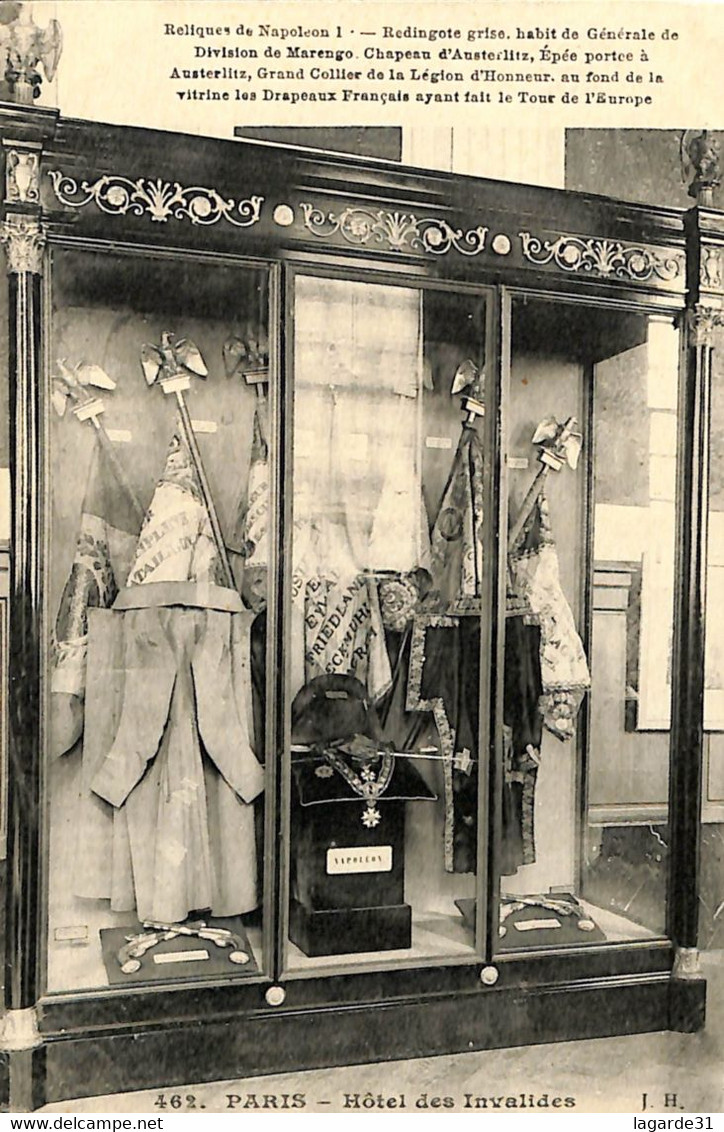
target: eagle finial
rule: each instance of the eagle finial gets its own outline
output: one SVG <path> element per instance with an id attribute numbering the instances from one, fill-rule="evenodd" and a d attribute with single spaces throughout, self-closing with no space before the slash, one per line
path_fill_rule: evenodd
<path id="1" fill-rule="evenodd" d="M 17 102 L 30 105 L 39 95 L 42 77 L 38 68 L 42 64 L 47 80 L 51 83 L 56 72 L 62 49 L 62 34 L 60 24 L 52 18 L 45 29 L 41 29 L 34 23 L 29 6 L 23 3 L 16 18 L 7 24 L 0 26 L 0 49 L 5 53 L 5 77 Z"/>
<path id="2" fill-rule="evenodd" d="M 687 193 L 696 200 L 699 205 L 710 208 L 713 204 L 713 189 L 719 186 L 721 178 L 719 143 L 709 130 L 684 130 L 680 140 L 680 156 L 683 181 L 692 177 Z"/>

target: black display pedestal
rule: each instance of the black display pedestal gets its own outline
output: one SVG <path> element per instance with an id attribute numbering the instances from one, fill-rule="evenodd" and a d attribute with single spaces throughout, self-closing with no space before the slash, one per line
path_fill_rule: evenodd
<path id="1" fill-rule="evenodd" d="M 307 956 L 317 956 L 405 949 L 411 946 L 411 907 L 404 903 L 405 806 L 412 801 L 432 801 L 436 797 L 406 756 L 397 757 L 383 769 L 383 763 L 373 763 L 375 774 L 387 775 L 384 793 L 366 800 L 350 782 L 351 774 L 341 768 L 339 758 L 318 754 L 293 763 L 294 785 L 292 812 L 290 938 Z"/>
<path id="2" fill-rule="evenodd" d="M 317 956 L 407 948 L 411 947 L 411 909 L 404 901 L 404 840 L 405 802 L 377 800 L 374 809 L 380 819 L 376 826 L 368 828 L 361 822 L 367 806 L 361 800 L 312 805 L 295 804 L 293 815 L 293 849 L 292 898 L 290 906 L 290 938 L 306 955 Z"/>
<path id="3" fill-rule="evenodd" d="M 312 910 L 292 899 L 290 906 L 290 939 L 308 956 L 314 957 L 350 953 L 371 952 L 409 948 L 411 944 L 411 908 L 407 904 L 332 910 Z"/>

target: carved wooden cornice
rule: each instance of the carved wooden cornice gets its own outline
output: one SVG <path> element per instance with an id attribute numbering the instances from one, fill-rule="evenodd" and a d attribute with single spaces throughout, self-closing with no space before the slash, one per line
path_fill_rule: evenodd
<path id="1" fill-rule="evenodd" d="M 84 180 L 79 183 L 71 176 L 59 170 L 50 170 L 48 174 L 56 197 L 65 207 L 80 209 L 93 202 L 105 214 L 141 216 L 148 214 L 152 221 L 164 223 L 170 219 L 181 220 L 187 219 L 194 225 L 211 225 L 222 220 L 238 227 L 249 227 L 259 221 L 264 197 L 255 195 L 238 201 L 231 198 L 224 198 L 216 189 L 202 186 L 183 187 L 177 182 L 143 178 L 132 179 L 116 174 L 103 175 L 93 183 Z"/>
<path id="2" fill-rule="evenodd" d="M 394 252 L 422 252 L 441 256 L 453 248 L 463 255 L 474 256 L 484 251 L 489 230 L 486 226 L 476 226 L 465 231 L 453 227 L 444 219 L 433 217 L 417 217 L 415 214 L 365 206 L 348 206 L 340 212 L 326 211 L 309 202 L 301 202 L 299 206 L 303 215 L 305 228 L 315 237 L 326 240 L 339 234 L 347 243 L 357 246 L 385 247 Z"/>
<path id="3" fill-rule="evenodd" d="M 553 239 L 545 239 L 522 230 L 519 234 L 524 258 L 536 266 L 554 265 L 565 272 L 638 283 L 659 280 L 670 282 L 685 274 L 686 258 L 683 251 L 643 244 L 631 244 L 609 239 L 563 234 Z"/>

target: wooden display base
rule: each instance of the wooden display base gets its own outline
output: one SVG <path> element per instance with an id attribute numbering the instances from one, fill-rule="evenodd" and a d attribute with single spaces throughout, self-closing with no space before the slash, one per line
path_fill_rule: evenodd
<path id="1" fill-rule="evenodd" d="M 606 938 L 604 933 L 585 912 L 582 918 L 591 927 L 582 931 L 577 919 L 535 905 L 515 911 L 502 924 L 496 947 L 496 952 L 514 951 L 527 947 L 546 947 L 553 948 L 603 942 Z M 461 898 L 454 901 L 468 929 L 474 937 L 476 927 L 476 900 L 468 898 Z M 526 930 L 526 924 L 534 921 L 538 925 L 535 930 Z M 574 900 L 573 894 L 560 894 Z"/>
<path id="2" fill-rule="evenodd" d="M 705 981 L 670 978 L 671 949 L 649 947 L 587 956 L 546 956 L 531 962 L 501 962 L 499 982 L 492 988 L 482 984 L 477 963 L 447 971 L 394 969 L 360 976 L 349 994 L 337 979 L 287 980 L 284 1006 L 268 1007 L 263 996 L 268 985 L 237 981 L 217 988 L 93 996 L 73 1002 L 45 1000 L 40 1025 L 43 1044 L 35 1050 L 0 1054 L 0 1103 L 6 1103 L 10 1084 L 9 1108 L 15 1112 L 80 1097 L 341 1065 L 457 1053 L 522 1045 L 675 1029 L 699 1030 L 704 1022 Z M 380 1001 L 359 1001 L 363 994 Z"/>
<path id="3" fill-rule="evenodd" d="M 404 904 L 371 907 L 313 910 L 307 908 L 293 899 L 290 904 L 289 938 L 307 955 L 311 957 L 410 948 L 412 931 L 411 906 Z"/>
<path id="4" fill-rule="evenodd" d="M 120 986 L 138 983 L 162 983 L 174 982 L 181 978 L 249 977 L 259 972 L 241 917 L 224 918 L 206 917 L 203 922 L 209 928 L 225 929 L 235 934 L 241 942 L 240 949 L 215 945 L 213 941 L 205 940 L 197 936 L 179 935 L 168 940 L 161 938 L 158 944 L 140 957 L 137 970 L 130 972 L 122 971 L 119 955 L 124 944 L 131 936 L 138 936 L 148 930 L 138 920 L 126 926 L 100 930 L 103 958 L 109 985 Z M 230 959 L 232 953 L 238 954 L 238 959 Z M 248 956 L 245 962 L 240 959 L 244 955 Z"/>

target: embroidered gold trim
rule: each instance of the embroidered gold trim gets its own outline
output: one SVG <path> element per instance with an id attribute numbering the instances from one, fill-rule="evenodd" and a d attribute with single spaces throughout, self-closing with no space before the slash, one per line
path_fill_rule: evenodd
<path id="1" fill-rule="evenodd" d="M 459 625 L 459 618 L 440 614 L 417 615 L 413 622 L 406 706 L 408 711 L 431 711 L 440 738 L 444 784 L 444 863 L 446 872 L 453 872 L 454 819 L 453 800 L 453 776 L 455 732 L 450 723 L 442 696 L 423 701 L 421 693 L 422 676 L 425 662 L 425 636 L 428 628 L 451 628 Z"/>

